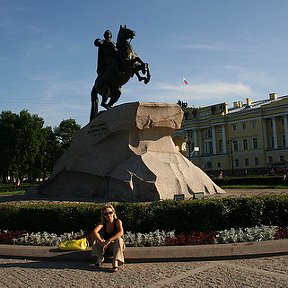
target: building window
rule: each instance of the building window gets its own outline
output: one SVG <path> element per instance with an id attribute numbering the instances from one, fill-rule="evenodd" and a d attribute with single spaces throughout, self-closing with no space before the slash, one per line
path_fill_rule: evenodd
<path id="1" fill-rule="evenodd" d="M 213 154 L 213 145 L 212 141 L 208 141 L 210 142 L 205 142 L 205 153 L 208 154 Z"/>
<path id="2" fill-rule="evenodd" d="M 242 123 L 242 129 L 245 130 L 246 130 L 246 123 Z"/>
<path id="3" fill-rule="evenodd" d="M 238 141 L 237 140 L 233 140 L 233 151 L 238 151 Z"/>
<path id="4" fill-rule="evenodd" d="M 218 169 L 219 168 L 221 168 L 221 163 L 219 161 L 217 164 Z"/>
<path id="5" fill-rule="evenodd" d="M 274 137 L 272 135 L 271 140 L 271 148 L 274 148 Z"/>
<path id="6" fill-rule="evenodd" d="M 286 142 L 285 133 L 284 135 L 283 133 L 282 138 L 283 147 L 286 147 Z"/>
<path id="7" fill-rule="evenodd" d="M 253 138 L 252 140 L 253 144 L 253 149 L 258 149 L 258 139 L 257 138 Z"/>
<path id="8" fill-rule="evenodd" d="M 223 151 L 223 141 L 221 138 L 219 141 L 219 152 L 222 153 Z"/>
<path id="9" fill-rule="evenodd" d="M 268 157 L 268 161 L 269 163 L 273 162 L 273 157 L 271 156 Z"/>
<path id="10" fill-rule="evenodd" d="M 235 131 L 236 131 L 236 125 L 235 123 L 232 127 L 232 130 Z"/>
<path id="11" fill-rule="evenodd" d="M 244 164 L 245 166 L 249 166 L 249 159 L 247 158 L 244 159 Z"/>
<path id="12" fill-rule="evenodd" d="M 280 162 L 284 162 L 285 160 L 284 156 L 282 155 L 280 155 Z"/>
<path id="13" fill-rule="evenodd" d="M 243 150 L 248 150 L 248 143 L 247 139 L 243 139 Z"/>
<path id="14" fill-rule="evenodd" d="M 187 130 L 186 134 L 187 132 L 187 137 L 188 139 L 192 139 L 193 137 L 193 131 L 194 130 L 191 129 Z"/>
<path id="15" fill-rule="evenodd" d="M 210 129 L 208 129 L 205 134 L 205 139 L 209 139 L 212 138 L 212 130 Z"/>
<path id="16" fill-rule="evenodd" d="M 211 161 L 207 161 L 205 164 L 205 168 L 210 169 L 212 168 L 212 162 Z"/>
<path id="17" fill-rule="evenodd" d="M 211 142 L 209 142 L 209 153 L 212 154 L 213 154 L 213 143 Z"/>
<path id="18" fill-rule="evenodd" d="M 239 159 L 235 159 L 235 167 L 239 167 Z"/>
<path id="19" fill-rule="evenodd" d="M 253 129 L 255 129 L 257 127 L 256 122 L 257 121 L 252 121 L 251 124 Z"/>
<path id="20" fill-rule="evenodd" d="M 254 161 L 255 166 L 258 166 L 259 164 L 259 159 L 260 158 L 256 157 L 255 156 Z"/>

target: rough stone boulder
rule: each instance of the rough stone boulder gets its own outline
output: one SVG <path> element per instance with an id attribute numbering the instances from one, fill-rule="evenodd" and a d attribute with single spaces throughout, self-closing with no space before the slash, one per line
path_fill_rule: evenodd
<path id="1" fill-rule="evenodd" d="M 61 198 L 93 198 L 100 201 L 151 201 L 163 199 L 173 199 L 175 194 L 184 194 L 186 199 L 193 197 L 193 193 L 201 192 L 205 194 L 226 193 L 217 186 L 204 172 L 189 161 L 181 154 L 173 142 L 171 135 L 175 130 L 180 128 L 183 116 L 183 112 L 179 106 L 175 104 L 134 102 L 117 106 L 110 110 L 101 113 L 92 121 L 76 133 L 70 146 L 57 162 L 49 179 L 38 187 L 38 193 Z"/>

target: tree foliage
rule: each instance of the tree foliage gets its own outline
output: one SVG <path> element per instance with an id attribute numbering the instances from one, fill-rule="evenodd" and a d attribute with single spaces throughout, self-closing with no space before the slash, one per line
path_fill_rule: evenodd
<path id="1" fill-rule="evenodd" d="M 0 115 L 0 178 L 3 182 L 7 182 L 8 178 L 22 180 L 25 178 L 33 182 L 37 178 L 41 178 L 45 177 L 51 173 L 55 163 L 64 150 L 68 148 L 72 140 L 74 133 L 81 128 L 74 119 L 63 120 L 58 127 L 52 128 L 48 126 L 44 127 L 44 120 L 36 114 L 31 114 L 26 110 L 22 110 L 18 115 L 9 111 L 2 111 Z"/>
<path id="2" fill-rule="evenodd" d="M 61 121 L 60 125 L 54 129 L 55 134 L 57 138 L 60 142 L 62 147 L 64 150 L 68 148 L 69 147 L 73 137 L 74 133 L 82 127 L 76 123 L 75 119 L 70 119 L 72 118 L 65 120 Z"/>

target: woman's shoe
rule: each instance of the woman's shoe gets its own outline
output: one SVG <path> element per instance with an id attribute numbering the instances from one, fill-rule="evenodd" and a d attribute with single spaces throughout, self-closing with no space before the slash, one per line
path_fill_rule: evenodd
<path id="1" fill-rule="evenodd" d="M 118 267 L 113 267 L 112 270 L 112 272 L 117 272 L 118 271 Z"/>
<path id="2" fill-rule="evenodd" d="M 99 263 L 98 260 L 95 265 L 96 268 L 99 269 L 104 260 L 104 256 Z"/>

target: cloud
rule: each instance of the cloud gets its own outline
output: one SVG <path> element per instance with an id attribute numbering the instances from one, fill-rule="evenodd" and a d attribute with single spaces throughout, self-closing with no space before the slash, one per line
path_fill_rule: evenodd
<path id="1" fill-rule="evenodd" d="M 232 94 L 236 95 L 251 94 L 252 92 L 249 86 L 245 85 L 241 83 L 235 83 L 215 82 L 187 85 L 183 89 L 183 85 L 173 85 L 165 83 L 159 83 L 155 85 L 155 89 L 158 89 L 164 92 L 176 92 L 180 91 L 184 89 L 184 92 L 189 93 L 198 94 L 200 98 L 205 97 L 211 97 L 211 95 L 217 95 L 222 96 Z"/>
<path id="2" fill-rule="evenodd" d="M 82 126 L 86 125 L 89 121 L 90 111 L 90 105 L 89 101 L 85 101 L 88 103 L 82 104 L 60 103 L 52 103 L 49 105 L 37 106 L 36 113 L 42 117 L 45 121 L 45 125 L 48 125 L 54 127 L 59 125 L 61 121 L 67 119 L 71 118 L 76 120 L 76 122 Z"/>
<path id="3" fill-rule="evenodd" d="M 247 95 L 252 93 L 250 87 L 241 83 L 234 83 L 214 82 L 210 82 L 212 83 L 208 83 L 192 85 L 190 89 L 188 90 L 192 92 L 201 94 L 201 98 L 206 96 L 207 97 L 211 97 L 211 95 L 216 95 L 223 96 L 232 94 L 235 95 Z"/>
<path id="4" fill-rule="evenodd" d="M 25 31 L 34 33 L 38 33 L 41 32 L 40 28 L 32 25 L 26 25 L 23 27 Z"/>
<path id="5" fill-rule="evenodd" d="M 179 44 L 175 46 L 180 49 L 191 50 L 211 50 L 229 52 L 251 52 L 251 46 L 246 43 L 244 44 L 241 42 L 217 41 L 212 41 L 214 40 L 200 38 L 196 39 L 193 37 L 181 35 L 177 37 L 178 41 L 175 42 Z"/>
<path id="6" fill-rule="evenodd" d="M 202 49 L 211 50 L 225 51 L 232 52 L 251 52 L 251 49 L 245 48 L 238 45 L 240 44 L 224 43 L 219 43 L 216 42 L 212 43 L 195 43 L 181 44 L 177 47 L 184 49 L 193 49 L 204 50 Z"/>
<path id="7" fill-rule="evenodd" d="M 131 85 L 125 89 L 123 87 L 123 92 L 119 102 L 136 101 L 160 102 L 177 103 L 178 99 L 188 101 L 188 104 L 199 105 L 210 105 L 216 102 L 232 102 L 241 98 L 240 100 L 244 99 L 248 96 L 252 96 L 255 94 L 250 87 L 242 83 L 234 83 L 211 81 L 211 82 L 192 84 L 183 86 L 178 84 L 160 82 L 145 86 L 141 85 Z"/>
<path id="8" fill-rule="evenodd" d="M 87 99 L 89 98 L 90 92 L 93 82 L 86 79 L 79 79 L 75 80 L 70 78 L 66 79 L 63 77 L 69 77 L 69 75 L 64 75 L 63 71 L 58 71 L 48 72 L 32 73 L 25 75 L 33 82 L 38 82 L 37 84 L 41 86 L 42 95 L 40 95 L 40 99 L 44 102 L 47 101 L 56 101 L 61 102 L 61 99 L 68 100 L 69 103 L 71 103 L 75 97 L 87 93 Z"/>

